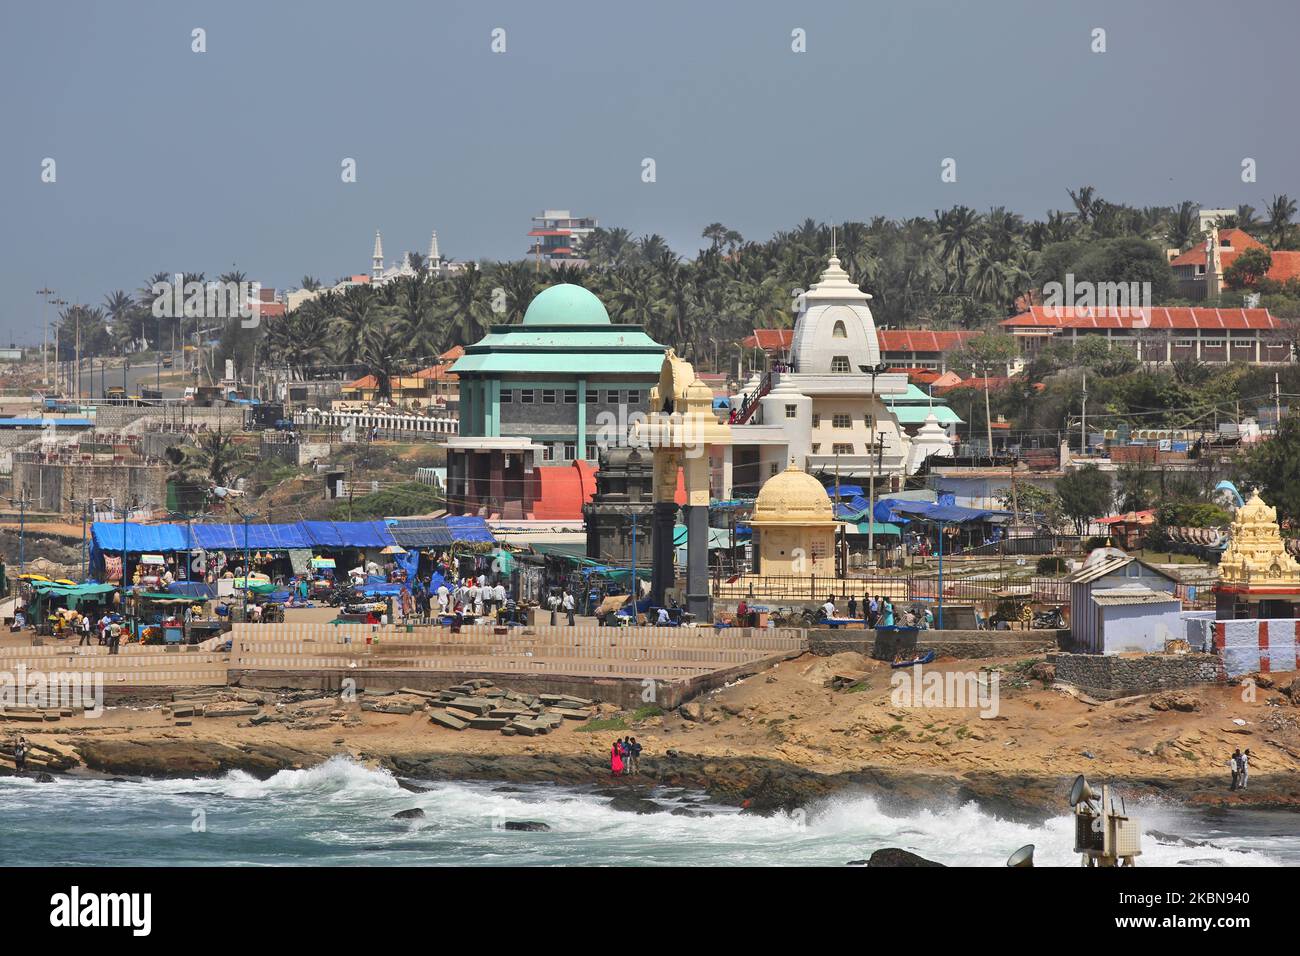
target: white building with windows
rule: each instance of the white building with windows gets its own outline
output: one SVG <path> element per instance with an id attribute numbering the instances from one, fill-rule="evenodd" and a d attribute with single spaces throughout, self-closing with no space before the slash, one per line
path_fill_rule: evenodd
<path id="1" fill-rule="evenodd" d="M 834 255 L 819 280 L 804 294 L 792 335 L 789 365 L 778 363 L 762 376 L 755 375 L 732 401 L 732 445 L 714 450 L 719 497 L 755 492 L 764 481 L 784 470 L 792 459 L 807 473 L 857 482 L 876 476 L 880 492 L 901 485 L 901 477 L 916 470 L 927 454 L 952 456 L 951 442 L 941 426 L 925 420 L 914 438 L 899 420 L 889 402 L 909 396 L 909 382 L 905 373 L 881 368 L 880 342 L 866 294 L 859 289 Z M 918 438 L 924 447 L 912 448 Z"/>

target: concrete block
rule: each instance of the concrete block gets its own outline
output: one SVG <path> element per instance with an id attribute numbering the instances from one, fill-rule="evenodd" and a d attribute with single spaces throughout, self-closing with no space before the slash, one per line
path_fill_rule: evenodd
<path id="1" fill-rule="evenodd" d="M 505 718 L 478 717 L 468 722 L 471 729 L 494 730 L 499 730 L 507 725 L 509 721 Z"/>
<path id="2" fill-rule="evenodd" d="M 429 719 L 431 723 L 454 730 L 463 730 L 468 726 L 468 722 L 446 713 L 434 710 L 430 712 Z"/>

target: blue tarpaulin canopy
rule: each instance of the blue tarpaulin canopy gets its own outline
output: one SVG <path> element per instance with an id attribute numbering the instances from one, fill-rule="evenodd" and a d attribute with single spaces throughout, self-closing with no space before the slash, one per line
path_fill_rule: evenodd
<path id="1" fill-rule="evenodd" d="M 316 546 L 330 548 L 382 548 L 396 543 L 383 520 L 351 522 L 307 521 L 301 522 L 308 540 L 307 547 Z"/>
<path id="2" fill-rule="evenodd" d="M 91 528 L 92 544 L 103 552 L 122 552 L 125 534 L 125 551 L 129 553 L 169 553 L 189 550 L 184 526 L 170 525 L 144 525 L 128 522 L 93 522 Z"/>
<path id="3" fill-rule="evenodd" d="M 890 500 L 885 503 L 893 514 L 916 519 L 947 523 L 961 523 L 992 520 L 1009 517 L 1009 512 L 984 509 L 969 508 L 950 504 L 939 504 L 928 502 Z M 878 506 L 876 516 L 880 520 L 880 510 Z"/>
<path id="4" fill-rule="evenodd" d="M 263 549 L 282 550 L 312 547 L 299 524 L 269 524 L 249 521 L 245 537 L 245 524 L 194 524 L 191 528 L 196 548 L 206 550 L 259 550 Z"/>
<path id="5" fill-rule="evenodd" d="M 397 544 L 405 548 L 445 548 L 454 543 L 452 534 L 444 519 L 421 519 L 399 520 L 394 519 L 388 522 L 389 531 Z"/>
<path id="6" fill-rule="evenodd" d="M 496 541 L 484 518 L 476 516 L 448 516 L 444 519 L 455 543 L 490 543 Z"/>

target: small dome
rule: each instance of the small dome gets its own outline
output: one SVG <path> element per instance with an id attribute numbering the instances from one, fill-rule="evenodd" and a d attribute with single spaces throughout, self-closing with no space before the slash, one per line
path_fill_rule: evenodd
<path id="1" fill-rule="evenodd" d="M 774 524 L 803 526 L 834 523 L 834 512 L 831 500 L 823 485 L 792 462 L 785 471 L 770 478 L 760 488 L 754 507 L 751 524 L 760 526 Z"/>
<path id="2" fill-rule="evenodd" d="M 598 297 L 583 287 L 571 284 L 563 283 L 551 286 L 539 293 L 528 306 L 523 321 L 524 325 L 610 325 L 611 321 L 607 311 Z"/>

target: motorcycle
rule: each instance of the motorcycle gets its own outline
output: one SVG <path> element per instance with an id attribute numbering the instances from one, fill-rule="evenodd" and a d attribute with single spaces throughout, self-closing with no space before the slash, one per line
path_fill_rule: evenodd
<path id="1" fill-rule="evenodd" d="M 1034 629 L 1064 629 L 1068 626 L 1060 608 L 1053 608 L 1048 610 L 1035 613 L 1032 624 Z"/>

